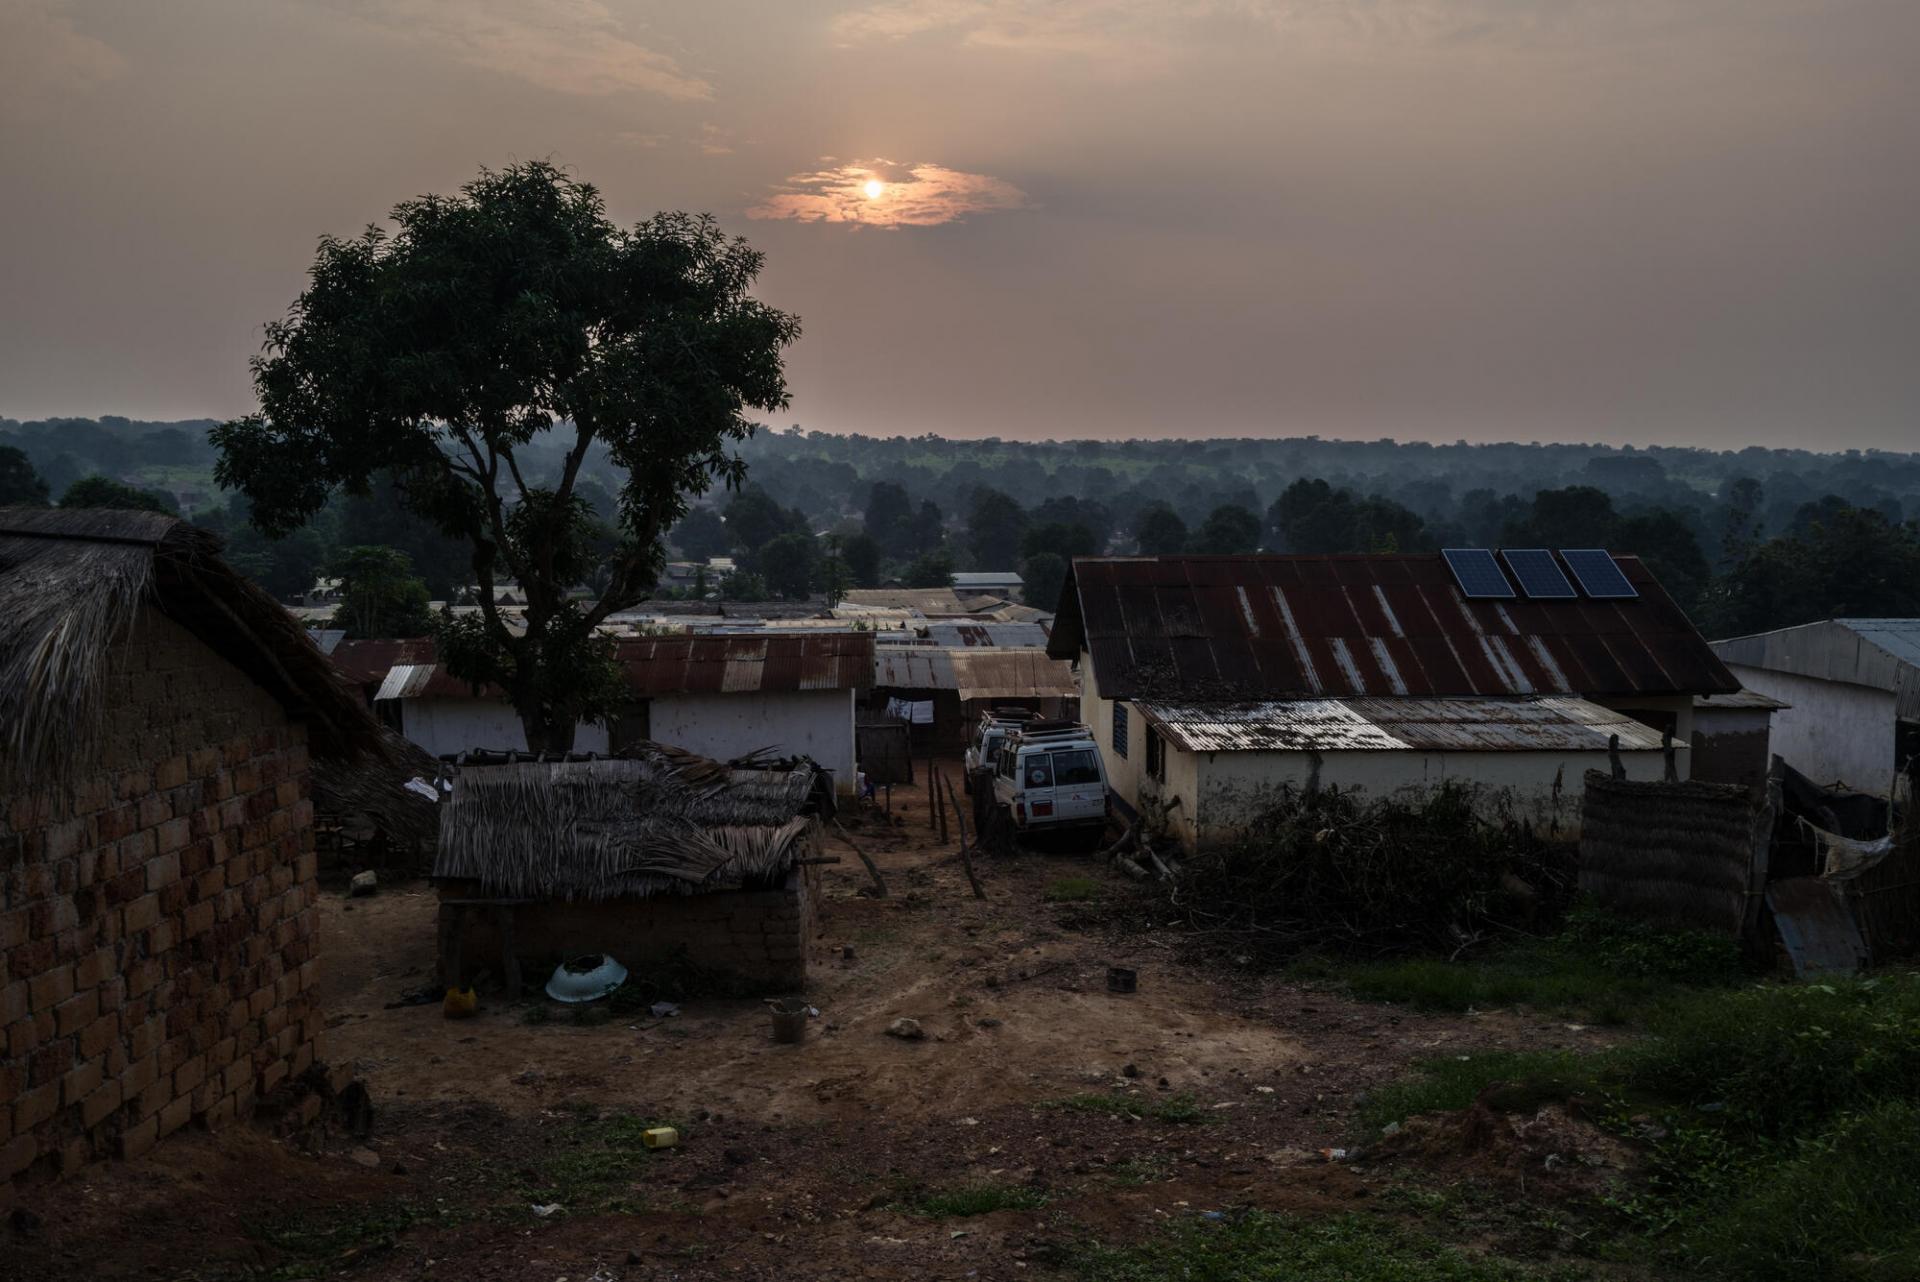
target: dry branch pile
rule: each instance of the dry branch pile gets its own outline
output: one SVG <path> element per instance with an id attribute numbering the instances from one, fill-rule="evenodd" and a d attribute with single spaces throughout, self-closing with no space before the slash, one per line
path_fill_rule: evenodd
<path id="1" fill-rule="evenodd" d="M 1193 928 L 1239 935 L 1238 947 L 1281 955 L 1311 950 L 1373 954 L 1415 948 L 1457 949 L 1496 927 L 1527 922 L 1544 908 L 1562 906 L 1572 893 L 1576 865 L 1571 848 L 1543 842 L 1505 812 L 1500 797 L 1450 782 L 1434 789 L 1373 798 L 1333 789 L 1308 792 L 1287 787 L 1240 841 L 1203 850 L 1186 862 L 1170 891 L 1172 901 Z"/>

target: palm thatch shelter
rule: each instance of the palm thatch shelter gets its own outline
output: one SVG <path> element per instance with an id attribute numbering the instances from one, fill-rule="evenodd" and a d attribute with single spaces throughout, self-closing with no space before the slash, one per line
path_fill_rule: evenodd
<path id="1" fill-rule="evenodd" d="M 315 1065 L 323 1028 L 310 994 L 317 973 L 310 761 L 348 761 L 380 751 L 376 724 L 286 610 L 220 560 L 215 538 L 170 516 L 140 512 L 0 508 L 0 859 L 6 896 L 0 918 L 0 1015 L 9 1026 L 0 1075 L 12 1088 L 8 1130 L 0 1131 L 0 1181 L 30 1170 L 71 1172 L 97 1156 L 135 1154 L 191 1121 L 213 1128 L 249 1114 L 259 1098 Z"/>
<path id="2" fill-rule="evenodd" d="M 817 897 L 818 802 L 825 778 L 804 759 L 775 768 L 739 768 L 665 745 L 645 743 L 620 758 L 459 767 L 443 812 L 433 874 L 441 893 L 441 971 L 447 983 L 461 982 L 494 958 L 511 989 L 523 965 L 540 973 L 574 956 L 606 952 L 632 969 L 672 959 L 762 988 L 787 989 L 802 986 Z"/>
<path id="3" fill-rule="evenodd" d="M 437 843 L 440 809 L 435 798 L 411 785 L 417 780 L 432 786 L 442 773 L 442 764 L 393 730 L 382 727 L 383 754 L 352 761 L 316 759 L 311 771 L 318 848 L 324 865 L 357 870 L 370 867 L 418 875 L 430 865 Z"/>

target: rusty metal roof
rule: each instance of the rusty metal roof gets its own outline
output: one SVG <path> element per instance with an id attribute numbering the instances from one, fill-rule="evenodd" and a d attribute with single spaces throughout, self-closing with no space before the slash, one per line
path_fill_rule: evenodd
<path id="1" fill-rule="evenodd" d="M 1622 751 L 1660 750 L 1661 734 L 1628 716 L 1579 698 L 1366 698 L 1362 697 L 1193 706 L 1152 702 L 1135 704 L 1149 720 L 1175 747 L 1194 752 L 1400 750 L 1468 752 L 1495 751 L 1606 751 L 1611 735 L 1618 735 Z"/>
<path id="2" fill-rule="evenodd" d="M 813 632 L 623 638 L 615 642 L 615 656 L 635 697 L 688 693 L 744 693 L 819 690 L 865 690 L 871 685 L 874 667 L 872 632 Z M 414 642 L 380 676 L 376 698 L 475 697 L 475 689 L 436 662 L 431 642 Z M 499 697 L 499 691 L 481 691 L 483 697 Z"/>
<path id="3" fill-rule="evenodd" d="M 396 664 L 424 661 L 431 664 L 434 654 L 434 643 L 429 639 L 398 640 L 392 639 L 351 639 L 340 641 L 327 655 L 347 682 L 361 686 L 373 686 L 382 683 Z"/>
<path id="4" fill-rule="evenodd" d="M 1640 593 L 1636 600 L 1488 601 L 1465 599 L 1438 553 L 1399 555 L 1079 558 L 1070 569 L 1047 653 L 1062 659 L 1089 650 L 1103 697 L 1221 702 L 1324 696 L 1502 696 L 1568 694 L 1595 697 L 1733 692 L 1741 687 L 1637 558 L 1619 557 L 1622 570 Z"/>
<path id="5" fill-rule="evenodd" d="M 875 650 L 873 683 L 876 687 L 909 690 L 955 690 L 960 699 L 1074 697 L 1079 691 L 1070 663 L 1049 658 L 1039 649 L 882 647 Z"/>

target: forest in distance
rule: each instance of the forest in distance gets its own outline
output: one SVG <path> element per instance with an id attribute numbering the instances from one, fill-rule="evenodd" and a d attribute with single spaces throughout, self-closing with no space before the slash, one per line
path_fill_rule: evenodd
<path id="1" fill-rule="evenodd" d="M 701 588 L 730 600 L 788 599 L 893 581 L 915 586 L 941 585 L 954 570 L 1020 570 L 1030 602 L 1051 608 L 1069 557 L 1104 552 L 1408 552 L 1448 546 L 1601 546 L 1642 557 L 1708 635 L 1735 635 L 1824 617 L 1920 616 L 1920 453 L 1605 446 L 1580 444 L 1345 441 L 1314 437 L 1036 441 L 847 435 L 794 428 L 760 431 L 738 449 L 749 470 L 742 490 L 711 492 L 668 536 L 667 555 L 692 560 L 733 556 L 735 573 Z M 380 494 L 338 496 L 319 521 L 280 540 L 251 529 L 244 501 L 214 485 L 210 419 L 163 423 L 113 418 L 0 422 L 0 502 L 126 503 L 175 511 L 223 535 L 234 563 L 283 598 L 303 592 L 320 573 L 401 575 L 417 598 L 456 599 L 469 578 L 465 545 L 445 537 Z M 609 520 L 617 485 L 610 459 L 590 457 L 580 493 Z M 524 456 L 533 475 L 561 465 L 558 451 L 536 440 Z"/>

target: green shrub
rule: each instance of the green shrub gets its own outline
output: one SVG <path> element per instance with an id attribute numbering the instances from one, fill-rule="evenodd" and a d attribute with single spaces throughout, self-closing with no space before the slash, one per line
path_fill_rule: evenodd
<path id="1" fill-rule="evenodd" d="M 1920 1104 L 1889 1102 L 1843 1120 L 1816 1139 L 1801 1143 L 1791 1155 L 1739 1192 L 1721 1213 L 1705 1217 L 1683 1237 L 1684 1250 L 1698 1261 L 1733 1276 L 1763 1282 L 1802 1282 L 1810 1278 L 1855 1279 L 1862 1282 L 1920 1277 Z"/>

